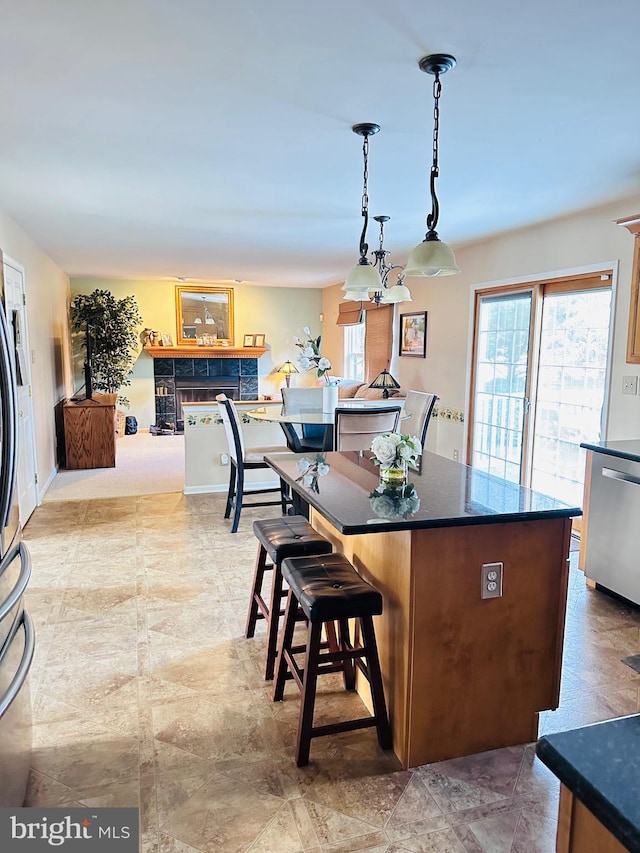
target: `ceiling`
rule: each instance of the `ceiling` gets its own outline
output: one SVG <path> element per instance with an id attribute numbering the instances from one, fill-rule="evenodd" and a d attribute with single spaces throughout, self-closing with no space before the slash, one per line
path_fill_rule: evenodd
<path id="1" fill-rule="evenodd" d="M 0 31 L 0 206 L 70 275 L 233 281 L 279 286 L 325 286 L 339 281 L 356 261 L 361 224 L 362 140 L 350 131 L 355 122 L 377 122 L 383 130 L 370 140 L 369 213 L 390 215 L 385 242 L 397 264 L 424 235 L 433 126 L 432 77 L 418 70 L 417 59 L 432 52 L 454 53 L 459 64 L 442 78 L 439 197 L 441 238 L 455 246 L 640 191 L 640 62 L 640 2 L 632 0 L 540 0 L 522 7 L 510 0 L 323 0 L 314 3 L 298 0 L 148 0 L 5 0 Z M 369 244 L 376 244 L 376 226 L 369 231 Z"/>

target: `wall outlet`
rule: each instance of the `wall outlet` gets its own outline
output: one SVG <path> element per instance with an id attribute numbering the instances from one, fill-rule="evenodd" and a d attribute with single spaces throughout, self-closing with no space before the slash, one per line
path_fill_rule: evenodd
<path id="1" fill-rule="evenodd" d="M 623 376 L 622 392 L 623 394 L 636 395 L 638 391 L 638 377 L 629 375 L 627 376 Z"/>
<path id="2" fill-rule="evenodd" d="M 492 563 L 482 564 L 481 569 L 481 599 L 502 597 L 503 565 L 501 561 Z"/>
<path id="3" fill-rule="evenodd" d="M 458 461 L 459 459 L 459 451 L 456 449 L 454 449 L 453 452 L 453 459 L 454 461 Z"/>
<path id="4" fill-rule="evenodd" d="M 224 466 L 229 464 L 229 455 L 226 453 L 221 453 L 220 456 L 220 464 Z"/>

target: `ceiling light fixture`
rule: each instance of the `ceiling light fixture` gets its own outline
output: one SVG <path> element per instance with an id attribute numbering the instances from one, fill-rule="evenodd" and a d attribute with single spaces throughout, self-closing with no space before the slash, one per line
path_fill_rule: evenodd
<path id="1" fill-rule="evenodd" d="M 433 158 L 430 174 L 431 212 L 427 217 L 427 232 L 424 241 L 414 248 L 410 253 L 404 273 L 405 276 L 424 276 L 451 275 L 459 272 L 452 249 L 441 241 L 436 230 L 439 216 L 439 202 L 436 194 L 435 181 L 439 174 L 439 102 L 441 91 L 440 76 L 453 68 L 456 63 L 455 57 L 447 54 L 432 54 L 419 59 L 419 66 L 422 71 L 434 75 L 433 93 L 434 103 Z"/>
<path id="2" fill-rule="evenodd" d="M 379 248 L 372 252 L 375 259 L 373 264 L 367 259 L 368 247 L 366 236 L 368 225 L 368 166 L 369 136 L 379 132 L 381 126 L 371 123 L 362 123 L 352 126 L 353 133 L 363 136 L 363 159 L 364 163 L 362 203 L 361 210 L 364 221 L 359 247 L 360 255 L 358 263 L 348 274 L 343 285 L 344 299 L 348 301 L 373 301 L 377 305 L 408 301 L 412 301 L 410 291 L 404 286 L 400 276 L 395 287 L 390 287 L 388 281 L 389 273 L 395 269 L 403 269 L 400 265 L 387 265 L 386 258 L 389 252 L 383 248 L 384 232 L 384 223 L 389 220 L 390 216 L 375 216 L 374 219 L 380 224 Z"/>

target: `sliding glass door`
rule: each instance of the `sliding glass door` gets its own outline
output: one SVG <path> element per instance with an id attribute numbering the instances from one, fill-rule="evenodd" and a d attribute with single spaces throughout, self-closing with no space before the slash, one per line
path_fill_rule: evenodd
<path id="1" fill-rule="evenodd" d="M 600 440 L 608 352 L 611 294 L 610 284 L 599 275 L 555 282 L 542 282 L 527 287 L 478 292 L 476 302 L 469 461 L 471 465 L 508 480 L 526 485 L 573 505 L 582 505 L 585 458 L 580 442 Z"/>
<path id="2" fill-rule="evenodd" d="M 473 412 L 473 437 L 471 462 L 473 466 L 505 479 L 520 483 L 522 476 L 525 424 L 528 408 L 528 383 L 532 292 L 526 291 L 501 295 L 480 296 L 477 307 L 474 371 L 475 389 Z"/>

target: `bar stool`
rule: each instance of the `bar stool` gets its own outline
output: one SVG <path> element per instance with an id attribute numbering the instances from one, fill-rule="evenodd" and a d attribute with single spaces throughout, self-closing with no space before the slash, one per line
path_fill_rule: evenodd
<path id="1" fill-rule="evenodd" d="M 285 559 L 282 564 L 282 576 L 290 587 L 278 654 L 273 695 L 274 701 L 282 701 L 286 679 L 294 679 L 302 693 L 296 752 L 296 766 L 308 765 L 311 738 L 374 726 L 382 749 L 392 748 L 392 734 L 387 714 L 372 616 L 382 614 L 382 595 L 361 578 L 348 560 L 341 553 Z M 317 676 L 342 670 L 346 690 L 355 689 L 355 664 L 370 683 L 374 712 L 373 716 L 321 726 L 313 726 Z M 338 621 L 338 650 L 322 651 L 321 633 L 323 626 Z M 293 636 L 299 604 L 308 622 L 307 645 L 293 646 Z M 351 643 L 348 619 L 355 619 L 359 622 L 361 641 L 356 647 Z M 298 666 L 294 656 L 304 652 L 304 667 Z"/>
<path id="2" fill-rule="evenodd" d="M 332 549 L 331 543 L 314 529 L 304 517 L 297 515 L 257 521 L 253 522 L 253 531 L 259 543 L 255 566 L 255 570 L 245 633 L 246 638 L 254 637 L 257 619 L 265 619 L 267 623 L 267 640 L 265 662 L 265 680 L 273 679 L 276 656 L 279 618 L 284 612 L 281 608 L 281 599 L 287 595 L 283 590 L 281 563 L 286 557 L 300 557 L 316 554 L 329 554 Z M 273 571 L 269 603 L 265 601 L 262 590 L 265 571 Z M 272 561 L 267 564 L 267 557 Z"/>

